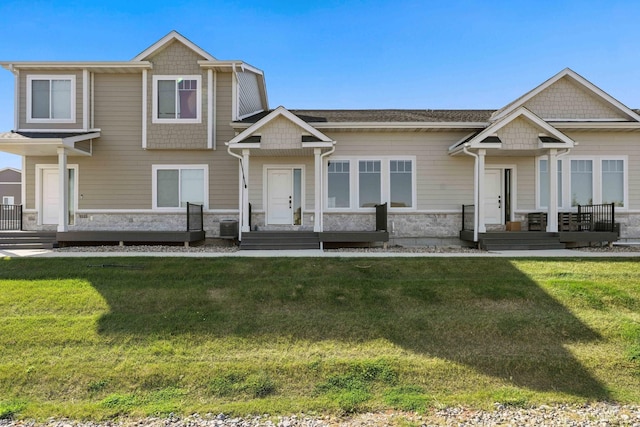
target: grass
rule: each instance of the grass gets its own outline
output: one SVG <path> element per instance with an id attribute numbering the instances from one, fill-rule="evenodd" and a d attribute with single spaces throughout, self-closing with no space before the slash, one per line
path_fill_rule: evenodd
<path id="1" fill-rule="evenodd" d="M 640 403 L 640 263 L 633 259 L 512 260 L 495 258 L 274 259 L 187 259 L 183 258 L 61 259 L 6 259 L 0 261 L 0 418 L 46 418 L 52 416 L 76 419 L 192 413 L 344 413 L 390 409 L 422 412 L 448 404 L 487 408 L 496 403 L 520 407 L 543 403 L 580 403 L 598 400 Z"/>

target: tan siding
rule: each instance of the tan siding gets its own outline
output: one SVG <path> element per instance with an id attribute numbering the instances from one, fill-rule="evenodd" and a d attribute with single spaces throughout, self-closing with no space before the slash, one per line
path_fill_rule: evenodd
<path id="1" fill-rule="evenodd" d="M 583 87 L 577 84 L 568 77 L 564 77 L 525 103 L 525 107 L 529 109 L 540 117 L 547 119 L 606 119 L 627 118 L 608 103 L 597 97 Z"/>
<path id="2" fill-rule="evenodd" d="M 175 149 L 179 150 L 192 149 L 207 149 L 207 92 L 208 84 L 206 71 L 203 71 L 196 62 L 203 58 L 179 42 L 175 41 L 149 59 L 155 64 L 152 71 L 148 73 L 148 93 L 147 108 L 148 114 L 147 149 Z M 201 75 L 201 86 L 202 101 L 198 108 L 201 114 L 201 122 L 196 124 L 152 123 L 153 109 L 153 75 Z"/>
<path id="3" fill-rule="evenodd" d="M 232 100 L 231 73 L 224 73 L 218 72 L 217 76 L 216 111 L 216 143 L 217 147 L 212 156 L 211 182 L 210 187 L 211 197 L 209 202 L 215 201 L 217 207 L 221 209 L 237 209 L 239 204 L 238 187 L 238 173 L 239 169 L 238 160 L 228 154 L 225 144 L 235 136 L 235 132 L 230 126 L 232 119 Z"/>
<path id="4" fill-rule="evenodd" d="M 81 129 L 83 125 L 83 105 L 82 101 L 83 91 L 83 74 L 81 70 L 60 72 L 60 71 L 39 70 L 38 72 L 33 72 L 21 71 L 19 81 L 19 125 L 21 129 Z M 75 107 L 75 123 L 27 123 L 27 76 L 34 76 L 36 75 L 75 75 L 76 80 L 75 95 L 76 102 Z"/>
<path id="5" fill-rule="evenodd" d="M 580 144 L 571 151 L 570 155 L 601 156 L 611 155 L 622 156 L 628 156 L 628 185 L 629 209 L 640 210 L 640 137 L 637 133 L 617 132 L 599 132 L 595 133 L 577 132 L 567 132 L 567 135 Z"/>
<path id="6" fill-rule="evenodd" d="M 463 137 L 464 133 L 452 132 L 417 133 L 401 132 L 383 132 L 343 133 L 327 132 L 327 135 L 337 141 L 335 156 L 369 156 L 416 155 L 416 188 L 418 204 L 417 208 L 421 210 L 458 210 L 462 204 L 473 204 L 473 175 L 474 165 L 473 158 L 468 156 L 449 157 L 447 151 L 449 146 Z"/>

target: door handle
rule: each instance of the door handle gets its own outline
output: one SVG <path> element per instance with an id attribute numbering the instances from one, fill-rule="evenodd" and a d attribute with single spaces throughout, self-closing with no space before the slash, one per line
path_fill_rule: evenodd
<path id="1" fill-rule="evenodd" d="M 289 207 L 291 210 L 292 206 L 292 196 L 289 196 Z"/>

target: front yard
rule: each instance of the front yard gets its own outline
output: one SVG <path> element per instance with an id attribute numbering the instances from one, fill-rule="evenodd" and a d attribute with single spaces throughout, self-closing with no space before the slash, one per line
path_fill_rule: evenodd
<path id="1" fill-rule="evenodd" d="M 61 417 L 102 419 L 122 415 L 132 416 L 201 413 L 340 413 L 387 409 L 421 411 L 454 404 L 488 409 L 496 402 L 517 407 L 545 403 L 578 403 L 594 401 L 640 402 L 640 263 L 633 259 L 572 259 L 428 258 L 330 259 L 166 258 L 0 259 L 0 416 L 19 418 Z"/>

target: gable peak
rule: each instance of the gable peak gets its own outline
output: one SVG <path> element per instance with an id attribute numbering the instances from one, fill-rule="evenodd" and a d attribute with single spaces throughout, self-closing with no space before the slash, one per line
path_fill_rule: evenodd
<path id="1" fill-rule="evenodd" d="M 210 54 L 185 37 L 176 30 L 173 30 L 170 32 L 155 43 L 136 56 L 132 61 L 141 61 L 145 60 L 150 56 L 166 47 L 172 42 L 176 41 L 184 45 L 205 59 L 211 61 L 217 60 Z"/>

